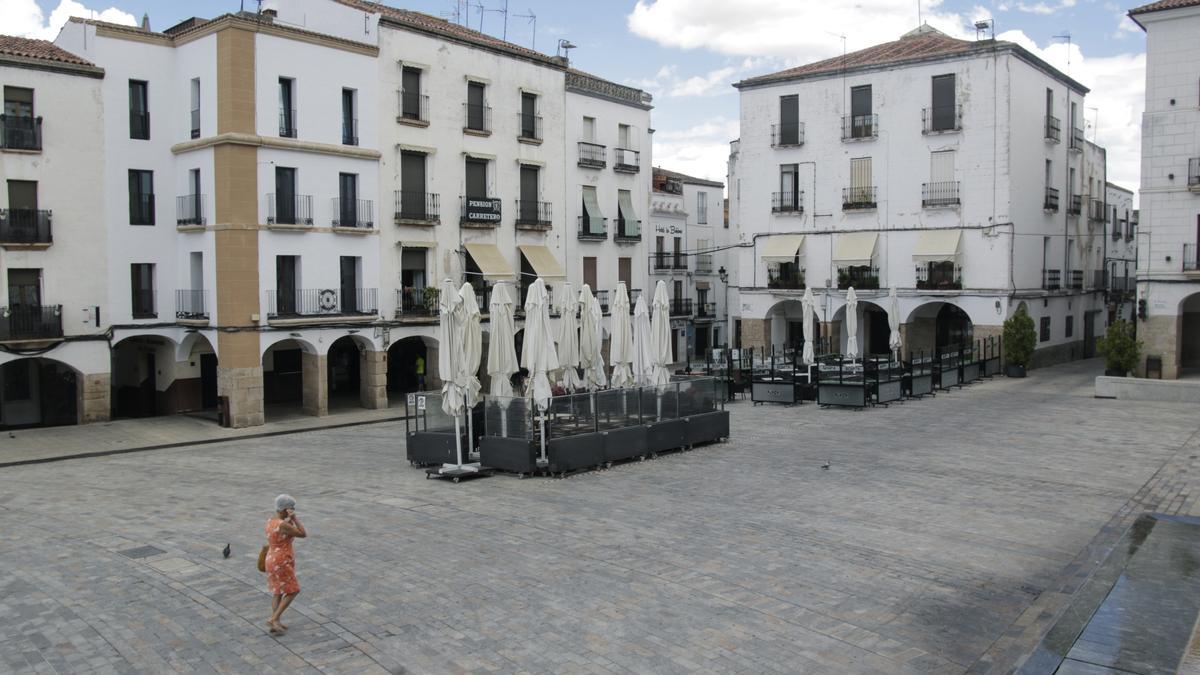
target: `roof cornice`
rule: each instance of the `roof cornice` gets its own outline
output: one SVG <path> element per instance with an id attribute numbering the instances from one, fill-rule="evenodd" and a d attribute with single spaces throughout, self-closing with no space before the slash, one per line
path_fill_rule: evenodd
<path id="1" fill-rule="evenodd" d="M 45 59 L 4 54 L 0 54 L 0 66 L 6 66 L 33 70 L 100 79 L 104 77 L 105 73 L 104 69 L 96 66 L 89 66 Z"/>

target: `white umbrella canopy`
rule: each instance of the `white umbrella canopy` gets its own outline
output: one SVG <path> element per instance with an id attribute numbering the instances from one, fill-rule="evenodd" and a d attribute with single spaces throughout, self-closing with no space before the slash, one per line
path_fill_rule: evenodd
<path id="1" fill-rule="evenodd" d="M 462 331 L 464 310 L 461 297 L 451 281 L 447 279 L 443 282 L 439 296 L 440 307 L 438 337 L 439 341 L 438 360 L 439 373 L 443 381 L 442 392 L 442 409 L 448 415 L 457 417 L 462 413 L 465 404 L 464 371 L 465 354 L 463 347 Z"/>
<path id="2" fill-rule="evenodd" d="M 604 388 L 607 384 L 602 351 L 602 310 L 598 300 L 594 297 L 588 284 L 583 284 L 579 296 L 579 303 L 581 310 L 580 353 L 581 364 L 584 370 L 583 377 L 584 386 L 593 391 Z"/>
<path id="3" fill-rule="evenodd" d="M 547 410 L 552 393 L 548 374 L 558 369 L 559 365 L 549 318 L 548 298 L 545 283 L 541 278 L 537 278 L 529 288 L 524 307 L 526 315 L 524 340 L 522 346 L 521 365 L 529 371 L 531 382 L 531 392 L 535 403 L 542 411 Z"/>
<path id="4" fill-rule="evenodd" d="M 889 342 L 889 346 L 897 356 L 902 346 L 900 331 L 899 304 L 896 287 L 892 286 L 889 292 L 888 320 L 890 331 Z"/>
<path id="5" fill-rule="evenodd" d="M 462 314 L 463 328 L 462 335 L 464 362 L 465 406 L 472 408 L 480 402 L 481 385 L 478 376 L 482 358 L 482 334 L 480 313 L 474 287 L 469 283 L 464 283 L 459 291 L 463 309 Z"/>
<path id="6" fill-rule="evenodd" d="M 510 377 L 519 369 L 515 346 L 514 302 L 507 283 L 498 283 L 493 288 L 489 305 L 490 312 L 491 334 L 488 352 L 488 373 L 490 377 L 489 394 L 496 397 L 513 397 L 513 390 Z"/>
<path id="7" fill-rule="evenodd" d="M 811 288 L 806 288 L 802 301 L 803 313 L 803 331 L 804 345 L 802 355 L 802 361 L 806 364 L 812 364 L 815 360 L 815 352 L 813 344 L 813 331 L 812 327 L 814 315 L 814 310 L 815 300 Z"/>
<path id="8" fill-rule="evenodd" d="M 630 306 L 628 293 L 625 285 L 622 281 L 618 285 L 612 307 L 612 327 L 610 339 L 610 363 L 612 367 L 611 385 L 615 388 L 631 387 L 636 383 L 631 367 L 634 359 L 633 331 L 630 316 Z"/>
<path id="9" fill-rule="evenodd" d="M 634 349 L 632 366 L 635 383 L 639 386 L 645 386 L 651 384 L 654 365 L 652 327 L 649 313 L 644 296 L 639 296 L 635 305 L 633 321 L 633 341 Z"/>
<path id="10" fill-rule="evenodd" d="M 846 308 L 847 345 L 846 349 L 847 355 L 853 358 L 857 357 L 859 351 L 857 333 L 857 297 L 853 287 L 847 289 L 846 300 Z"/>
<path id="11" fill-rule="evenodd" d="M 578 368 L 580 364 L 580 340 L 577 316 L 579 304 L 571 284 L 567 282 L 562 284 L 559 307 L 561 312 L 558 328 L 557 347 L 560 368 L 556 378 L 558 384 L 569 392 L 582 388 L 583 382 L 579 376 Z"/>
<path id="12" fill-rule="evenodd" d="M 669 366 L 672 361 L 672 335 L 669 316 L 670 305 L 665 282 L 660 279 L 657 283 L 652 305 L 651 340 L 651 368 L 649 380 L 649 384 L 656 385 L 664 385 L 670 383 L 670 373 Z"/>

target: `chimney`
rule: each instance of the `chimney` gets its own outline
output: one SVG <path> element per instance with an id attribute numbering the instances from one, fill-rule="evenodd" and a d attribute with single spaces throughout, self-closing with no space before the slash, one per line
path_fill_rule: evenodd
<path id="1" fill-rule="evenodd" d="M 276 9 L 262 9 L 262 15 L 268 18 L 273 21 L 277 18 L 278 13 Z"/>
<path id="2" fill-rule="evenodd" d="M 149 17 L 148 13 L 144 13 L 141 24 L 141 29 L 148 32 L 151 30 Z"/>

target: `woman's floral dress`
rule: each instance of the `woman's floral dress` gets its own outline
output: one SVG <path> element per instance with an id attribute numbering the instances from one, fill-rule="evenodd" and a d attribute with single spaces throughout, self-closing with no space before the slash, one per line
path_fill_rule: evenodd
<path id="1" fill-rule="evenodd" d="M 271 594 L 275 595 L 299 593 L 300 587 L 295 572 L 295 560 L 293 550 L 293 536 L 281 531 L 282 519 L 272 518 L 267 523 L 265 529 L 268 541 L 269 548 L 265 561 L 268 589 Z"/>

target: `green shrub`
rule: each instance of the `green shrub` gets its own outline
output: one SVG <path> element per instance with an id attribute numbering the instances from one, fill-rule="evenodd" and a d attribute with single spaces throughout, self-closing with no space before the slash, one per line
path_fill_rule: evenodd
<path id="1" fill-rule="evenodd" d="M 1106 336 L 1098 338 L 1097 345 L 1100 354 L 1104 356 L 1106 368 L 1110 370 L 1119 371 L 1124 374 L 1135 369 L 1139 360 L 1142 343 L 1136 340 L 1133 324 L 1122 320 L 1118 320 L 1108 327 Z"/>
<path id="2" fill-rule="evenodd" d="M 426 310 L 433 312 L 439 308 L 440 290 L 437 286 L 426 286 L 423 291 L 423 300 Z"/>
<path id="3" fill-rule="evenodd" d="M 1036 334 L 1033 320 L 1029 315 L 1024 305 L 1020 305 L 1014 315 L 1004 322 L 1003 331 L 1003 349 L 1006 362 L 1014 365 L 1027 366 L 1032 356 L 1036 339 Z"/>

